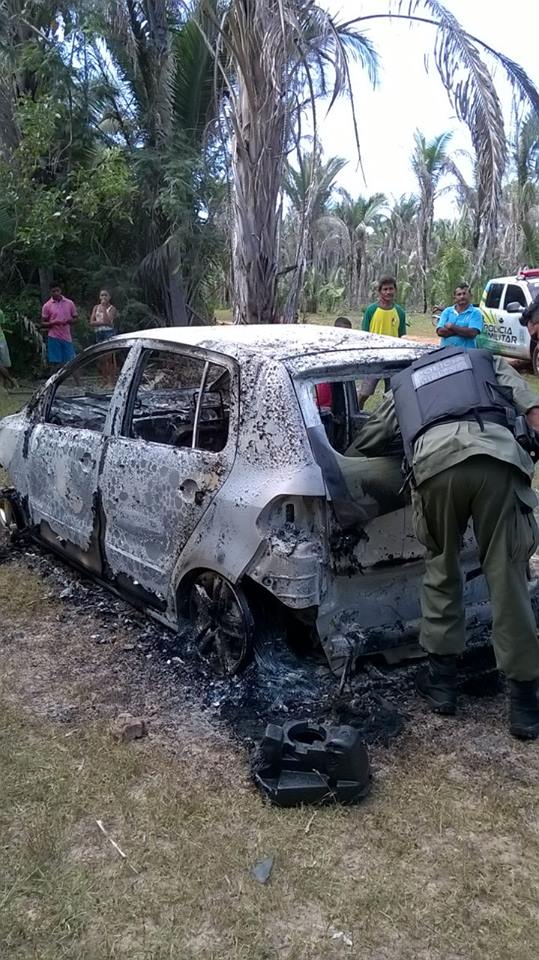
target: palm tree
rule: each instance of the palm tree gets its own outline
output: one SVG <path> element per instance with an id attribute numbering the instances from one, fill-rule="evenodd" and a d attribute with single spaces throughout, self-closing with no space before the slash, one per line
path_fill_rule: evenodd
<path id="1" fill-rule="evenodd" d="M 384 219 L 388 201 L 383 193 L 377 193 L 367 197 L 361 196 L 354 199 L 344 190 L 340 190 L 341 200 L 335 207 L 331 215 L 336 227 L 340 229 L 346 245 L 348 276 L 348 299 L 351 308 L 357 308 L 363 301 L 366 293 L 367 265 L 367 243 L 369 235 Z"/>
<path id="2" fill-rule="evenodd" d="M 326 94 L 333 98 L 349 89 L 349 57 L 357 57 L 374 80 L 377 62 L 370 40 L 354 29 L 341 30 L 335 19 L 313 0 L 228 0 L 221 22 L 214 20 L 220 36 L 217 52 L 217 67 L 225 82 L 224 114 L 230 129 L 233 226 L 234 317 L 236 322 L 273 322 L 275 315 L 279 253 L 280 208 L 279 200 L 287 151 L 291 142 L 293 129 L 303 114 L 306 100 L 312 112 L 314 131 L 314 151 L 318 148 L 315 104 L 319 95 Z M 304 269 L 304 258 L 300 256 L 296 269 L 299 276 Z M 291 285 L 298 289 L 298 278 Z"/>
<path id="3" fill-rule="evenodd" d="M 446 131 L 428 141 L 419 130 L 414 135 L 415 147 L 412 156 L 412 167 L 418 182 L 419 200 L 418 223 L 418 251 L 422 282 L 423 313 L 427 311 L 428 305 L 427 275 L 429 263 L 429 255 L 434 217 L 434 204 L 439 192 L 440 181 L 448 170 L 448 153 L 452 132 Z"/>
<path id="4" fill-rule="evenodd" d="M 539 261 L 539 238 L 537 230 L 537 206 L 539 199 L 539 116 L 531 113 L 517 132 L 513 161 L 516 173 L 516 180 L 513 191 L 516 204 L 515 219 L 522 240 L 519 262 L 533 264 Z"/>
<path id="5" fill-rule="evenodd" d="M 279 245 L 279 188 L 293 120 L 307 101 L 316 116 L 315 105 L 319 93 L 329 94 L 331 104 L 337 95 L 350 89 L 348 69 L 349 56 L 357 56 L 374 78 L 376 65 L 375 51 L 362 31 L 373 19 L 396 17 L 392 12 L 364 15 L 344 23 L 333 18 L 312 0 L 227 0 L 221 22 L 213 19 L 220 36 L 217 51 L 217 68 L 226 85 L 225 109 L 231 132 L 232 147 L 231 164 L 234 235 L 233 240 L 235 319 L 239 322 L 272 321 L 275 310 Z M 494 238 L 506 155 L 503 114 L 492 76 L 480 54 L 480 49 L 502 66 L 516 91 L 539 111 L 539 95 L 524 70 L 510 59 L 466 33 L 452 13 L 438 0 L 410 0 L 400 18 L 431 23 L 436 30 L 435 63 L 458 117 L 468 125 L 478 162 L 481 235 L 477 261 L 481 263 Z M 333 71 L 331 83 L 327 80 L 329 70 Z"/>
<path id="6" fill-rule="evenodd" d="M 131 150 L 141 194 L 137 233 L 142 242 L 138 275 L 150 298 L 156 295 L 170 325 L 188 324 L 194 274 L 200 280 L 207 269 L 200 247 L 202 221 L 198 218 L 201 199 L 197 191 L 204 174 L 204 151 L 207 132 L 215 118 L 214 59 L 212 48 L 216 38 L 212 20 L 217 10 L 217 0 L 203 0 L 209 16 L 201 9 L 202 3 L 193 4 L 187 16 L 179 20 L 176 4 L 170 0 L 114 0 L 102 3 L 100 33 L 94 45 L 95 66 L 101 71 L 111 114 L 118 119 L 117 133 L 125 138 Z M 101 53 L 101 37 L 105 40 L 113 70 L 111 74 Z"/>
<path id="7" fill-rule="evenodd" d="M 303 217 L 311 195 L 313 198 L 310 203 L 313 224 L 327 212 L 336 178 L 348 162 L 344 159 L 339 157 L 331 157 L 324 161 L 320 148 L 316 153 L 313 151 L 304 153 L 298 151 L 298 166 L 287 163 L 284 173 L 283 187 L 293 209 L 299 216 Z"/>
<path id="8" fill-rule="evenodd" d="M 327 213 L 335 181 L 347 162 L 341 157 L 332 157 L 323 162 L 321 150 L 303 153 L 298 149 L 297 156 L 298 164 L 297 168 L 288 163 L 285 169 L 284 190 L 290 202 L 296 223 L 298 227 L 294 262 L 295 266 L 283 314 L 284 318 L 287 322 L 293 321 L 297 311 L 306 272 L 309 268 L 313 268 L 313 282 L 319 274 L 314 270 L 316 258 L 317 225 Z M 308 312 L 317 312 L 317 282 L 312 283 L 311 294 L 306 305 Z"/>
<path id="9" fill-rule="evenodd" d="M 539 115 L 539 92 L 521 66 L 477 37 L 467 33 L 450 10 L 439 0 L 411 0 L 406 4 L 400 3 L 396 12 L 366 14 L 346 22 L 343 27 L 362 26 L 374 20 L 381 19 L 416 21 L 435 27 L 434 62 L 458 118 L 468 126 L 475 154 L 478 201 L 479 238 L 475 260 L 475 269 L 477 274 L 495 241 L 500 200 L 507 156 L 507 143 L 502 109 L 492 74 L 487 66 L 487 61 L 500 66 L 512 88 L 516 100 L 530 105 L 535 114 Z"/>
<path id="10" fill-rule="evenodd" d="M 416 220 L 418 209 L 418 202 L 417 197 L 410 195 L 402 195 L 391 203 L 388 217 L 383 223 L 383 242 L 381 252 L 381 267 L 399 278 L 401 267 L 405 262 L 408 269 L 417 245 L 415 241 L 417 231 Z"/>

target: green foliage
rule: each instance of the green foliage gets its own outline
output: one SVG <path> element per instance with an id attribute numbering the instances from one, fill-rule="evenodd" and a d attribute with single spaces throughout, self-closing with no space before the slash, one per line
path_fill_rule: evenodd
<path id="1" fill-rule="evenodd" d="M 452 302 L 454 291 L 459 282 L 465 281 L 470 277 L 472 269 L 471 253 L 463 247 L 455 237 L 444 245 L 436 262 L 433 267 L 431 289 L 431 303 L 436 304 L 448 304 Z"/>
<path id="2" fill-rule="evenodd" d="M 306 272 L 300 307 L 302 311 L 307 311 L 307 306 L 316 303 L 316 311 L 320 310 L 325 313 L 332 313 L 346 304 L 346 279 L 344 267 L 337 268 L 328 278 L 324 279 L 323 273 L 312 265 Z"/>
<path id="3" fill-rule="evenodd" d="M 45 350 L 45 346 L 40 324 L 41 303 L 34 290 L 25 289 L 15 296 L 9 296 L 3 295 L 0 299 L 0 309 L 3 315 L 2 326 L 8 342 L 13 369 L 16 375 L 29 376 L 39 372 L 43 365 Z"/>
<path id="4" fill-rule="evenodd" d="M 11 247 L 25 259 L 40 265 L 53 267 L 68 247 L 91 244 L 94 231 L 102 232 L 104 224 L 130 222 L 135 186 L 124 153 L 117 147 L 88 150 L 76 162 L 66 163 L 63 158 L 58 128 L 65 125 L 65 108 L 55 102 L 50 95 L 35 101 L 25 97 L 17 104 L 17 116 L 22 138 L 8 161 L 0 162 L 2 221 L 11 225 Z"/>

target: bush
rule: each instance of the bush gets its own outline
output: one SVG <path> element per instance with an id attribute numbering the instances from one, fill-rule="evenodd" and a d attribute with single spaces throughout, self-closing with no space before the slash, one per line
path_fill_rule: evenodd
<path id="1" fill-rule="evenodd" d="M 25 289 L 16 297 L 6 300 L 0 301 L 0 307 L 4 315 L 3 329 L 8 343 L 13 371 L 17 376 L 32 377 L 43 369 L 45 355 L 45 343 L 40 322 L 41 305 L 38 297 L 34 290 Z"/>

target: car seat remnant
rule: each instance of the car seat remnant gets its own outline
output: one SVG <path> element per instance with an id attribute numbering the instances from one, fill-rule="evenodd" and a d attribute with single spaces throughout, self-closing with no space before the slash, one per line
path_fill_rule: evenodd
<path id="1" fill-rule="evenodd" d="M 336 726 L 309 721 L 293 720 L 281 725 L 269 724 L 253 758 L 252 765 L 255 782 L 262 792 L 272 802 L 281 807 L 290 807 L 305 803 L 326 803 L 334 801 L 345 803 L 356 803 L 367 795 L 370 789 L 370 766 L 367 752 L 359 731 L 348 725 Z"/>

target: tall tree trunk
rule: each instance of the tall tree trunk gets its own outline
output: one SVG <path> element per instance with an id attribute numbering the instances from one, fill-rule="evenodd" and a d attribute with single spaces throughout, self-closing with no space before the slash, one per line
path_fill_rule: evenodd
<path id="1" fill-rule="evenodd" d="M 287 299 L 283 313 L 284 322 L 294 322 L 298 311 L 301 292 L 303 287 L 306 270 L 309 263 L 314 267 L 314 247 L 313 226 L 318 187 L 313 170 L 311 180 L 305 198 L 301 222 L 300 233 L 296 255 L 296 268 L 291 281 Z M 312 312 L 317 312 L 318 299 L 316 290 L 314 286 L 311 301 Z"/>
<path id="2" fill-rule="evenodd" d="M 354 287 L 356 271 L 355 258 L 355 243 L 352 235 L 350 238 L 350 254 L 348 276 L 348 304 L 351 310 L 354 308 Z"/>
<path id="3" fill-rule="evenodd" d="M 261 55 L 259 62 L 248 65 L 254 75 L 240 83 L 237 99 L 232 155 L 233 191 L 232 195 L 234 232 L 233 236 L 234 322 L 242 324 L 251 323 L 271 323 L 275 321 L 279 243 L 280 212 L 279 201 L 284 159 L 283 144 L 286 120 L 285 106 L 282 98 L 276 89 L 271 99 L 264 95 L 268 88 L 268 80 L 263 75 Z"/>
<path id="4" fill-rule="evenodd" d="M 49 267 L 39 266 L 38 271 L 41 301 L 44 302 L 50 297 L 50 288 L 52 281 L 52 273 Z"/>
<path id="5" fill-rule="evenodd" d="M 420 263 L 422 286 L 422 297 L 423 313 L 427 313 L 428 305 L 427 273 L 428 267 L 429 234 L 430 234 L 428 221 L 426 219 L 423 224 L 419 226 L 420 236 Z"/>
<path id="6" fill-rule="evenodd" d="M 366 252 L 363 240 L 363 238 L 360 238 L 357 243 L 356 266 L 356 293 L 354 305 L 357 310 L 361 306 L 363 290 L 363 271 Z"/>
<path id="7" fill-rule="evenodd" d="M 173 252 L 169 250 L 167 261 L 167 286 L 165 296 L 165 305 L 167 326 L 187 326 L 189 322 L 183 280 L 180 269 Z"/>
<path id="8" fill-rule="evenodd" d="M 318 310 L 318 296 L 319 288 L 318 277 L 319 275 L 317 269 L 315 269 L 315 259 L 314 238 L 312 232 L 312 224 L 309 232 L 307 246 L 308 247 L 306 268 L 311 268 L 312 272 L 312 280 L 310 296 L 307 306 L 307 312 L 313 314 L 317 314 Z M 301 296 L 301 289 L 300 287 L 298 301 Z M 299 308 L 299 301 L 295 306 Z"/>

